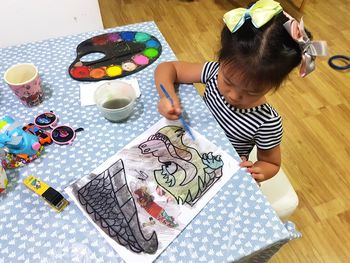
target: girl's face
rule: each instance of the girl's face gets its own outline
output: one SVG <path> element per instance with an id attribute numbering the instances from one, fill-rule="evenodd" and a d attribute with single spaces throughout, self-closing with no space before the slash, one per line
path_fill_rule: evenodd
<path id="1" fill-rule="evenodd" d="M 269 88 L 261 89 L 261 90 L 244 87 L 236 76 L 231 73 L 229 67 L 225 66 L 226 65 L 221 64 L 219 69 L 218 76 L 218 88 L 221 94 L 229 104 L 237 108 L 244 109 L 250 108 L 261 105 L 266 102 L 265 98 L 265 94 L 270 90 Z"/>

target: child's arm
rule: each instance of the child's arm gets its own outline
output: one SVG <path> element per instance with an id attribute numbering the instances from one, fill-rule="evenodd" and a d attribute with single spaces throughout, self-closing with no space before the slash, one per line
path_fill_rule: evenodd
<path id="1" fill-rule="evenodd" d="M 254 163 L 250 161 L 245 161 L 241 162 L 240 167 L 247 167 L 249 172 L 251 173 L 254 179 L 258 182 L 264 181 L 271 178 L 276 175 L 280 168 L 281 164 L 281 158 L 280 145 L 268 150 L 261 150 L 257 149 L 257 161 Z"/>
<path id="2" fill-rule="evenodd" d="M 164 62 L 158 65 L 155 71 L 155 75 L 154 75 L 156 86 L 160 99 L 158 106 L 159 113 L 168 119 L 174 120 L 179 118 L 178 117 L 181 113 L 180 103 L 175 91 L 174 87 L 174 83 L 199 83 L 200 81 L 201 74 L 204 64 L 198 63 L 193 63 L 174 61 L 172 62 Z M 161 90 L 160 87 L 160 83 L 164 86 L 173 101 L 173 106 L 169 101 Z"/>

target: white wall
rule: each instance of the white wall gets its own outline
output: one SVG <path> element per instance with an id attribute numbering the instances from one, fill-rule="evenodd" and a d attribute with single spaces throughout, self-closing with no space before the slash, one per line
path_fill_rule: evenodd
<path id="1" fill-rule="evenodd" d="M 0 47 L 4 47 L 24 43 L 55 37 L 96 30 L 103 29 L 98 0 L 0 0 Z"/>

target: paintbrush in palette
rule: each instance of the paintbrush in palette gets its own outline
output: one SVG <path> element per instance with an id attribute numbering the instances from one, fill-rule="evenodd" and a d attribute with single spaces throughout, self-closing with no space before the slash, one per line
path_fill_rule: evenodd
<path id="1" fill-rule="evenodd" d="M 179 119 L 180 121 L 185 130 L 189 134 L 193 141 L 195 140 L 195 138 L 193 134 L 190 129 L 189 125 L 187 124 L 181 114 L 179 117 Z M 160 84 L 160 87 L 162 91 L 171 104 L 174 105 L 172 98 L 170 96 L 162 84 Z"/>

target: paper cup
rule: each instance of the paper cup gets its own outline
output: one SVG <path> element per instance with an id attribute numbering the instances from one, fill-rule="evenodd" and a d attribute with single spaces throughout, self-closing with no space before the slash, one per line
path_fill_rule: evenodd
<path id="1" fill-rule="evenodd" d="M 26 63 L 21 64 L 17 64 L 10 67 L 4 74 L 4 79 L 7 84 L 25 106 L 30 107 L 35 106 L 39 104 L 43 101 L 43 94 L 42 90 L 39 76 L 37 68 L 34 64 Z"/>

